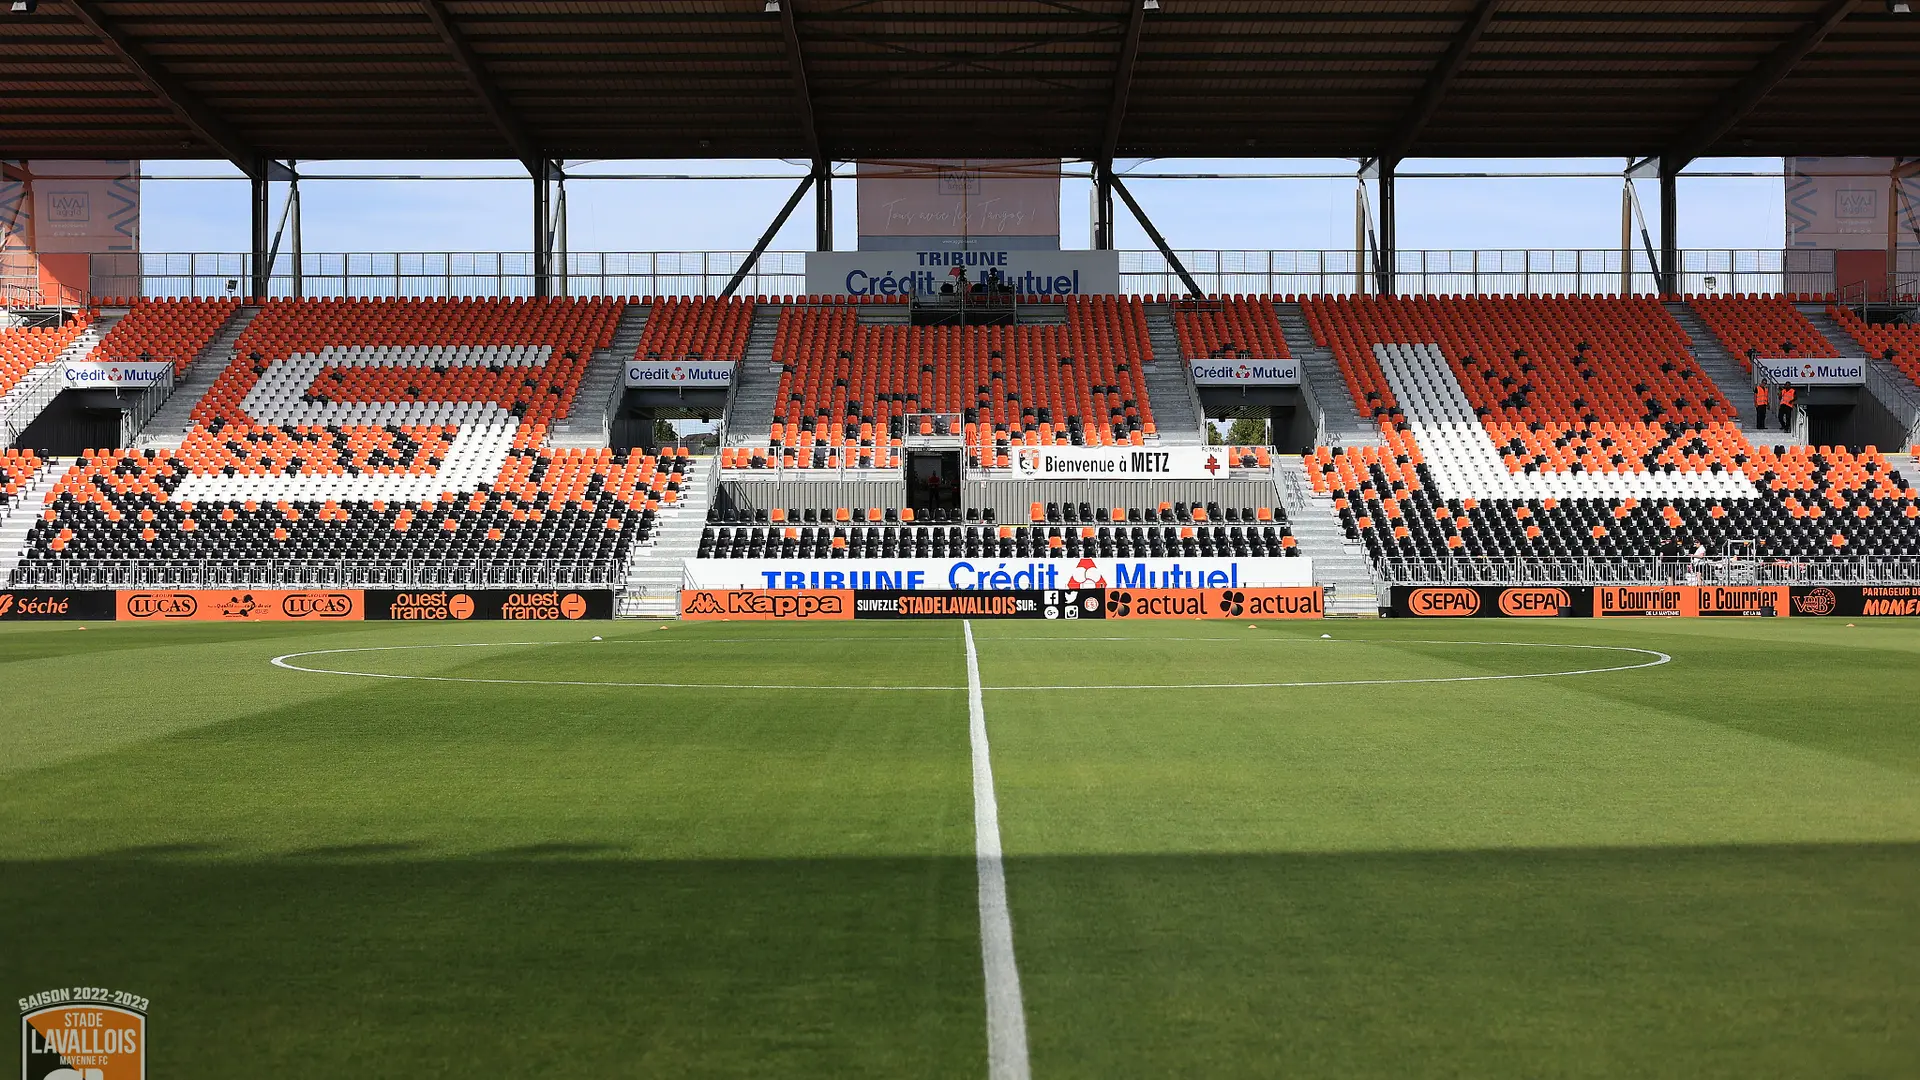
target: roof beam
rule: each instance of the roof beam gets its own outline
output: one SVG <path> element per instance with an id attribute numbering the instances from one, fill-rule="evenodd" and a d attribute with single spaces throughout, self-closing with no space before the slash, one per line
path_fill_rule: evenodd
<path id="1" fill-rule="evenodd" d="M 802 126 L 802 134 L 809 159 L 818 165 L 825 160 L 818 132 L 801 45 L 797 31 L 795 8 L 798 0 L 786 0 L 780 7 L 779 16 L 788 64 L 794 86 L 796 111 Z"/>
<path id="2" fill-rule="evenodd" d="M 265 157 L 245 141 L 178 79 L 158 62 L 145 47 L 104 12 L 98 0 L 66 0 L 80 22 L 126 63 L 140 82 L 202 142 L 236 165 L 247 176 L 256 178 L 264 173 Z"/>
<path id="3" fill-rule="evenodd" d="M 1662 159 L 1674 161 L 1676 170 L 1710 150 L 1724 138 L 1792 72 L 1799 62 L 1815 49 L 1851 12 L 1855 0 L 1828 0 L 1809 22 L 1780 45 L 1710 109 L 1679 143 L 1661 155 Z"/>
<path id="4" fill-rule="evenodd" d="M 1381 156 L 1396 160 L 1406 157 L 1426 125 L 1438 111 L 1466 62 L 1505 0 L 1479 0 L 1429 76 L 1399 129 L 1395 132 Z"/>
<path id="5" fill-rule="evenodd" d="M 1111 162 L 1117 150 L 1126 114 L 1131 85 L 1137 58 L 1145 11 L 1143 0 L 1129 0 L 1130 7 L 1114 77 L 1109 109 L 1101 145 L 1101 162 Z"/>
<path id="6" fill-rule="evenodd" d="M 514 156 L 523 162 L 538 177 L 545 156 L 514 113 L 504 94 L 487 74 L 481 61 L 465 34 L 454 24 L 441 0 L 419 0 L 421 8 L 442 41 L 452 53 L 461 74 L 480 99 L 489 118 L 511 147 Z"/>

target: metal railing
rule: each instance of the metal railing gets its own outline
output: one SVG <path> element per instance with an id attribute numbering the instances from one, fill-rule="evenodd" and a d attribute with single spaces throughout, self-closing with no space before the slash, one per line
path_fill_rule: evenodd
<path id="1" fill-rule="evenodd" d="M 615 586 L 624 576 L 624 563 L 616 560 L 568 561 L 441 561 L 361 562 L 338 560 L 265 560 L 236 562 L 60 559 L 22 563 L 10 577 L 15 587 L 105 589 L 286 587 L 291 588 L 601 588 Z"/>
<path id="2" fill-rule="evenodd" d="M 1658 276 L 1642 252 L 1613 249 L 1399 250 L 1394 259 L 1395 292 L 1403 294 L 1651 294 L 1658 291 Z M 303 253 L 298 262 L 285 252 L 272 263 L 267 290 L 270 297 L 530 296 L 535 285 L 531 252 L 427 252 L 423 253 Z M 1176 252 L 1198 284 L 1211 294 L 1342 295 L 1374 291 L 1372 267 L 1353 250 L 1200 250 Z M 676 296 L 717 295 L 750 254 L 747 250 L 690 252 L 572 252 L 554 284 L 567 295 Z M 245 253 L 108 253 L 91 256 L 91 287 L 93 296 L 242 296 L 251 289 L 252 255 Z M 1834 252 L 1809 249 L 1689 249 L 1681 252 L 1677 288 L 1686 293 L 1834 293 L 1836 282 Z M 1132 295 L 1183 295 L 1185 285 L 1158 250 L 1119 251 L 1120 291 Z M 741 284 L 740 294 L 779 296 L 806 294 L 804 251 L 764 252 Z M 1904 279 L 1920 272 L 1920 250 L 1901 250 L 1895 273 Z"/>
<path id="3" fill-rule="evenodd" d="M 1378 576 L 1384 585 L 1621 585 L 1708 584 L 1843 585 L 1920 583 L 1920 558 L 1848 559 L 1754 559 L 1715 556 L 1703 558 L 1449 558 L 1427 559 L 1386 558 L 1377 561 Z"/>

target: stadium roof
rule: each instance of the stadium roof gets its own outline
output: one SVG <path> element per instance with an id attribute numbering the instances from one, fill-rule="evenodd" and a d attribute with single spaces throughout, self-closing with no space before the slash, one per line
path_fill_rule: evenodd
<path id="1" fill-rule="evenodd" d="M 770 13 L 766 0 L 41 0 L 36 14 L 0 14 L 0 153 L 8 157 L 306 159 L 558 158 L 826 158 L 940 156 L 1176 157 L 1643 156 L 1913 153 L 1920 106 L 1920 15 L 1892 14 L 1884 0 L 1167 0 L 1151 12 L 1137 0 L 784 0 Z"/>

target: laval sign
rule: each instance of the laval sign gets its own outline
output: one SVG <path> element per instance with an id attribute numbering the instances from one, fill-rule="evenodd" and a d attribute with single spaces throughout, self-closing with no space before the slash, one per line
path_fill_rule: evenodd
<path id="1" fill-rule="evenodd" d="M 168 362 L 139 362 L 117 363 L 93 361 L 76 361 L 63 364 L 61 373 L 62 385 L 64 389 L 106 389 L 126 387 L 148 387 L 164 381 L 173 366 Z"/>
<path id="2" fill-rule="evenodd" d="M 629 388 L 672 389 L 726 389 L 732 385 L 735 364 L 703 361 L 636 361 L 626 363 L 625 386 Z"/>
<path id="3" fill-rule="evenodd" d="M 788 591 L 851 590 L 921 590 L 1004 591 L 1096 588 L 1143 589 L 1268 588 L 1305 587 L 1313 584 L 1311 558 L 1252 558 L 1013 560 L 989 559 L 872 559 L 850 560 L 796 559 L 693 559 L 685 561 L 686 589 L 746 589 Z"/>
<path id="4" fill-rule="evenodd" d="M 814 252 L 806 253 L 806 281 L 809 294 L 891 297 L 939 293 L 942 285 L 956 281 L 955 270 L 964 270 L 969 283 L 982 282 L 996 270 L 1018 296 L 1108 295 L 1120 293 L 1117 251 L 991 250 L 955 251 L 946 250 L 910 251 Z"/>
<path id="5" fill-rule="evenodd" d="M 1302 379 L 1300 363 L 1296 360 L 1219 359 L 1190 361 L 1189 368 L 1195 384 L 1202 386 L 1300 386 Z"/>
<path id="6" fill-rule="evenodd" d="M 1804 386 L 1823 385 L 1862 385 L 1865 381 L 1865 361 L 1845 358 L 1792 359 L 1754 358 L 1753 363 L 1756 376 L 1761 377 L 1768 383 Z"/>

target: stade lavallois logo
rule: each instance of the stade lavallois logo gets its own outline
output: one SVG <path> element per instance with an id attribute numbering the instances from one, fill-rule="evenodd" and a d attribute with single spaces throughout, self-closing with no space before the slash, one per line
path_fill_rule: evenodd
<path id="1" fill-rule="evenodd" d="M 149 1003 L 144 997 L 99 987 L 71 987 L 45 991 L 21 998 L 22 1080 L 145 1080 L 147 1048 L 146 1015 Z"/>

